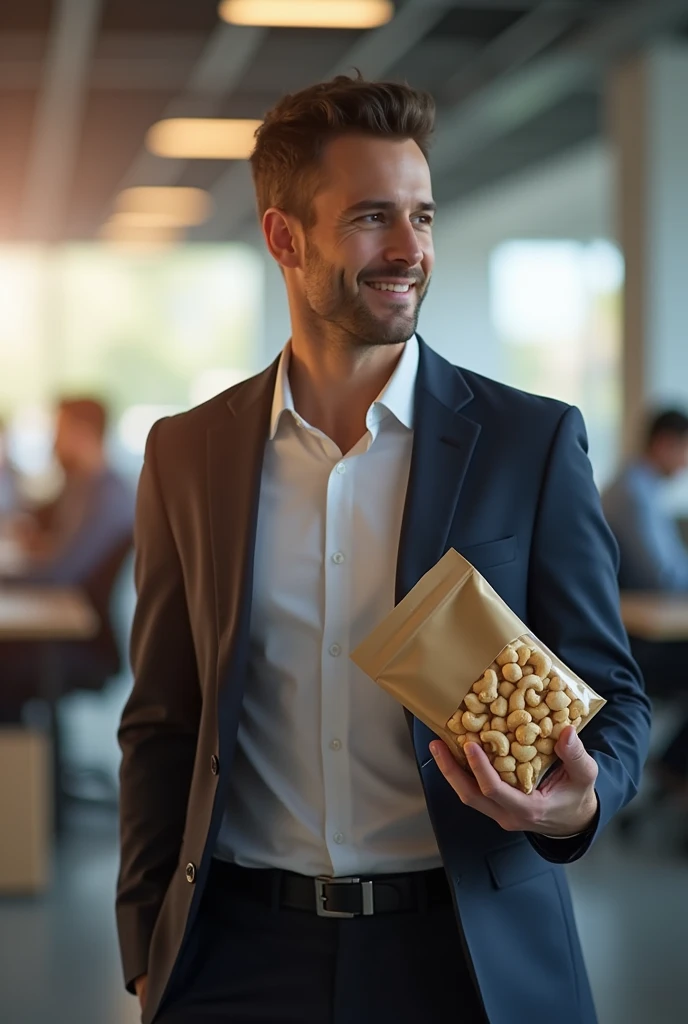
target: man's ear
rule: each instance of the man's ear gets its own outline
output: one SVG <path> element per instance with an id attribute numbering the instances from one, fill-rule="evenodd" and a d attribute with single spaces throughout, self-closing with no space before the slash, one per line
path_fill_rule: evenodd
<path id="1" fill-rule="evenodd" d="M 297 269 L 302 265 L 299 240 L 296 229 L 296 225 L 284 212 L 275 208 L 271 208 L 266 211 L 263 218 L 262 227 L 267 246 L 272 256 L 283 270 L 290 269 Z"/>

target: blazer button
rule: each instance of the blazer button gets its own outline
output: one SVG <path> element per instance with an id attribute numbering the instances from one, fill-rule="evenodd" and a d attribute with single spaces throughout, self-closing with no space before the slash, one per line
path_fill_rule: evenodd
<path id="1" fill-rule="evenodd" d="M 219 771 L 219 760 L 216 755 L 212 755 L 211 760 L 211 771 L 213 775 L 218 775 Z"/>
<path id="2" fill-rule="evenodd" d="M 191 884 L 195 883 L 196 877 L 196 867 L 191 861 L 186 866 L 185 873 L 187 881 Z"/>

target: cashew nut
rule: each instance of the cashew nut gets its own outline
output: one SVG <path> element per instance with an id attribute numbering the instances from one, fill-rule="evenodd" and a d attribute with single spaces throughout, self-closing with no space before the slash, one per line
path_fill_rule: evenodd
<path id="1" fill-rule="evenodd" d="M 528 762 L 518 764 L 516 771 L 517 778 L 524 793 L 529 794 L 533 791 L 534 773 L 532 763 L 526 763 Z"/>
<path id="2" fill-rule="evenodd" d="M 555 692 L 549 691 L 545 699 L 547 706 L 554 711 L 559 711 L 569 707 L 571 702 L 564 692 L 560 691 L 553 691 Z"/>
<path id="3" fill-rule="evenodd" d="M 556 742 L 560 738 L 561 732 L 571 724 L 568 720 L 567 721 L 555 723 L 553 726 L 551 734 L 551 739 Z"/>
<path id="4" fill-rule="evenodd" d="M 509 754 L 509 742 L 505 733 L 494 730 L 490 730 L 481 732 L 480 737 L 482 743 L 491 747 L 492 751 L 503 758 Z"/>
<path id="5" fill-rule="evenodd" d="M 569 724 L 570 724 L 578 731 L 582 721 L 582 717 L 578 717 L 576 718 L 571 720 Z"/>
<path id="6" fill-rule="evenodd" d="M 511 712 L 506 721 L 507 725 L 509 731 L 515 732 L 518 727 L 528 724 L 532 721 L 532 717 L 529 712 L 522 710 L 518 710 Z"/>
<path id="7" fill-rule="evenodd" d="M 540 721 L 539 726 L 540 724 L 541 735 L 545 738 L 551 735 L 553 726 L 552 718 L 550 716 L 546 716 Z"/>
<path id="8" fill-rule="evenodd" d="M 452 732 L 459 735 L 465 733 L 465 729 L 462 724 L 461 719 L 463 711 L 459 710 L 453 714 L 447 723 L 447 729 Z"/>
<path id="9" fill-rule="evenodd" d="M 568 707 L 558 711 L 553 711 L 551 718 L 554 723 L 565 723 L 569 721 L 570 717 L 569 711 Z"/>
<path id="10" fill-rule="evenodd" d="M 497 673 L 493 669 L 488 668 L 483 675 L 473 686 L 473 691 L 477 694 L 482 690 L 493 685 L 497 685 L 499 681 Z"/>
<path id="11" fill-rule="evenodd" d="M 550 716 L 550 709 L 544 701 L 538 706 L 530 706 L 529 711 L 534 721 L 541 721 Z"/>
<path id="12" fill-rule="evenodd" d="M 537 750 L 535 746 L 529 745 L 522 745 L 515 740 L 511 745 L 511 753 L 517 761 L 523 763 L 531 761 L 537 755 Z"/>
<path id="13" fill-rule="evenodd" d="M 524 746 L 532 745 L 540 735 L 541 731 L 539 725 L 533 722 L 519 726 L 515 731 L 516 741 Z"/>
<path id="14" fill-rule="evenodd" d="M 544 682 L 537 674 L 531 674 L 523 677 L 518 684 L 518 689 L 526 690 L 531 689 L 541 692 L 544 690 Z"/>
<path id="15" fill-rule="evenodd" d="M 462 723 L 469 733 L 479 733 L 484 727 L 488 720 L 488 714 L 483 714 L 477 715 L 467 710 L 462 717 Z M 471 741 L 475 741 L 475 737 L 473 737 Z"/>
<path id="16" fill-rule="evenodd" d="M 543 763 L 542 756 L 538 754 L 530 763 L 532 765 L 535 776 L 538 777 L 542 771 Z"/>
<path id="17" fill-rule="evenodd" d="M 536 674 L 542 678 L 546 677 L 550 673 L 552 665 L 551 659 L 545 654 L 539 650 L 535 650 L 528 659 L 528 663 L 533 666 Z"/>
<path id="18" fill-rule="evenodd" d="M 518 689 L 513 692 L 509 698 L 509 711 L 521 710 L 525 710 L 525 696 L 523 691 Z"/>
<path id="19" fill-rule="evenodd" d="M 512 645 L 508 645 L 499 655 L 496 659 L 496 664 L 502 667 L 510 663 L 517 663 L 518 659 L 517 652 Z"/>
<path id="20" fill-rule="evenodd" d="M 579 699 L 574 699 L 569 708 L 569 714 L 572 719 L 580 717 L 584 717 L 588 714 L 588 710 L 583 701 Z"/>
<path id="21" fill-rule="evenodd" d="M 516 683 L 522 678 L 522 671 L 517 663 L 508 663 L 502 667 L 502 673 L 503 677 L 507 682 Z"/>
<path id="22" fill-rule="evenodd" d="M 498 688 L 496 683 L 493 685 L 481 691 L 478 696 L 480 701 L 488 705 L 498 698 Z"/>
<path id="23" fill-rule="evenodd" d="M 502 781 L 513 787 L 517 787 L 518 781 L 516 774 L 513 772 L 505 772 L 500 774 Z"/>
<path id="24" fill-rule="evenodd" d="M 511 756 L 506 756 L 502 757 L 497 757 L 494 762 L 494 767 L 500 774 L 506 772 L 514 772 L 516 769 L 516 760 Z"/>
<path id="25" fill-rule="evenodd" d="M 552 675 L 550 679 L 549 686 L 549 691 L 565 691 L 566 688 L 564 683 L 558 675 Z"/>
<path id="26" fill-rule="evenodd" d="M 506 698 L 500 696 L 492 702 L 490 706 L 490 710 L 493 715 L 500 717 L 505 717 L 508 712 L 508 703 Z"/>
<path id="27" fill-rule="evenodd" d="M 475 694 L 469 692 L 464 699 L 464 704 L 467 710 L 475 714 L 484 714 L 487 710 L 485 704 L 481 702 Z"/>
<path id="28" fill-rule="evenodd" d="M 540 693 L 533 689 L 526 689 L 524 692 L 526 705 L 530 707 L 535 707 L 539 706 L 542 700 Z"/>
<path id="29" fill-rule="evenodd" d="M 548 756 L 552 754 L 554 750 L 554 741 L 551 737 L 545 738 L 544 737 L 536 740 L 535 745 L 537 752 L 543 755 Z"/>
<path id="30" fill-rule="evenodd" d="M 498 689 L 498 693 L 503 697 L 508 699 L 515 690 L 516 689 L 515 685 L 505 681 L 499 685 Z"/>
<path id="31" fill-rule="evenodd" d="M 505 734 L 508 732 L 508 728 L 507 723 L 505 718 L 501 716 L 496 716 L 492 718 L 490 725 L 490 730 L 498 731 Z"/>
<path id="32" fill-rule="evenodd" d="M 518 650 L 518 664 L 522 669 L 527 663 L 532 653 L 532 649 L 524 644 Z"/>
<path id="33" fill-rule="evenodd" d="M 522 667 L 522 670 L 523 676 L 526 676 L 534 674 L 534 671 L 533 666 L 529 665 L 526 664 L 526 665 Z"/>

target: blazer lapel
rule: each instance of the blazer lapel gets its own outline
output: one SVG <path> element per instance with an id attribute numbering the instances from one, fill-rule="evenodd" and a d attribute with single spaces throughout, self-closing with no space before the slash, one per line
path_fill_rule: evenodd
<path id="1" fill-rule="evenodd" d="M 480 425 L 459 412 L 474 396 L 460 371 L 427 347 L 419 337 L 420 358 L 415 397 L 413 451 L 400 540 L 396 579 L 396 601 L 401 601 L 425 573 L 431 569 L 445 552 L 447 540 L 463 483 L 480 431 Z M 430 730 L 405 708 L 406 717 L 418 764 L 422 768 L 431 758 L 427 746 L 434 737 Z"/>
<path id="2" fill-rule="evenodd" d="M 207 438 L 208 500 L 213 567 L 218 651 L 218 685 L 221 685 L 236 640 L 248 638 L 253 580 L 254 551 L 261 475 L 277 370 L 276 362 L 263 373 L 235 389 L 229 395 L 221 422 L 209 429 Z"/>
<path id="3" fill-rule="evenodd" d="M 472 400 L 472 393 L 461 372 L 431 350 L 420 340 L 420 359 L 415 397 L 413 452 L 402 527 L 396 577 L 396 598 L 399 602 L 443 555 L 462 486 L 480 431 L 480 425 L 458 411 Z"/>

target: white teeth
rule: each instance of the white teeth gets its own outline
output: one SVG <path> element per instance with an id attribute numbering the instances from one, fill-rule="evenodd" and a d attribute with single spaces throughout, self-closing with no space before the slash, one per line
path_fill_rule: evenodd
<path id="1" fill-rule="evenodd" d="M 381 282 L 368 282 L 370 286 L 377 290 L 388 291 L 392 291 L 402 293 L 408 292 L 412 288 L 410 284 L 403 285 L 401 284 L 396 284 Z"/>

